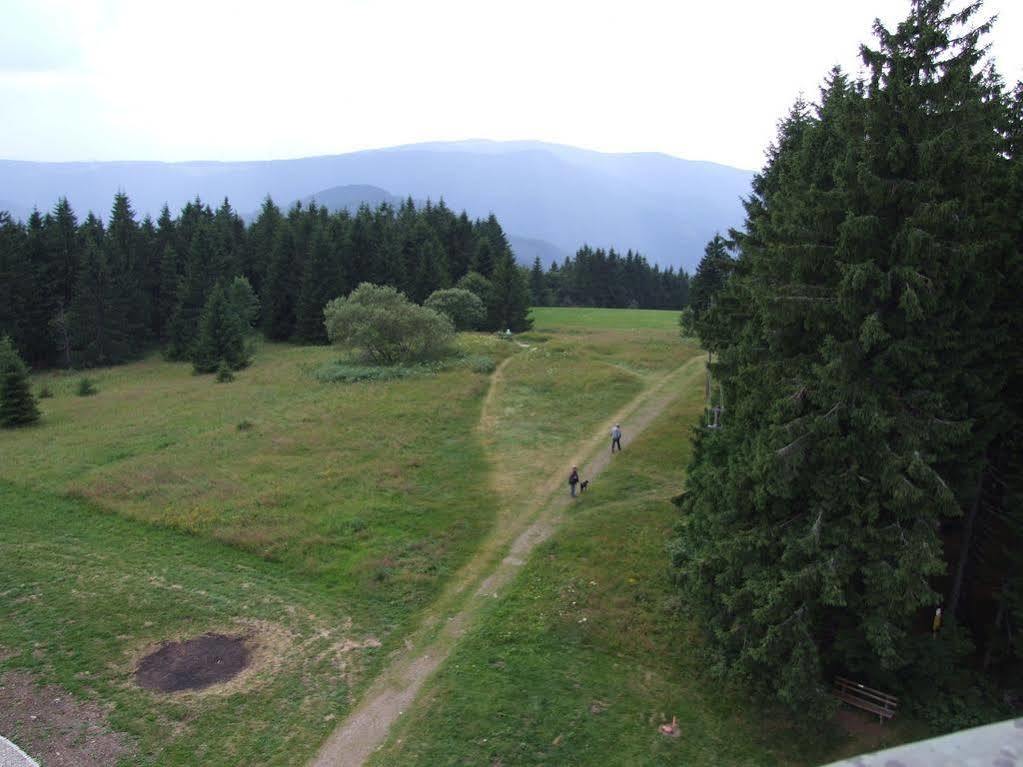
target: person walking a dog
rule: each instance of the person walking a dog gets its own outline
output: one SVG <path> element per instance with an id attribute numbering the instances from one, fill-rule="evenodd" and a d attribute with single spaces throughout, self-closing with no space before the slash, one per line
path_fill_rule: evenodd
<path id="1" fill-rule="evenodd" d="M 571 497 L 576 497 L 576 488 L 580 481 L 578 471 L 576 466 L 573 467 L 568 480 L 570 488 Z"/>
<path id="2" fill-rule="evenodd" d="M 612 455 L 615 451 L 616 446 L 619 453 L 622 449 L 621 442 L 622 433 L 620 428 L 620 424 L 615 424 L 611 431 L 611 449 Z"/>

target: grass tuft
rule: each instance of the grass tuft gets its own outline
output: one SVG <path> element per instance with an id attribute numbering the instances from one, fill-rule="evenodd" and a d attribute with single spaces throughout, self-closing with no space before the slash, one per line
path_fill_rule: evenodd
<path id="1" fill-rule="evenodd" d="M 76 391 L 77 396 L 82 397 L 91 396 L 98 393 L 98 389 L 93 381 L 87 377 L 83 377 L 78 380 Z"/>

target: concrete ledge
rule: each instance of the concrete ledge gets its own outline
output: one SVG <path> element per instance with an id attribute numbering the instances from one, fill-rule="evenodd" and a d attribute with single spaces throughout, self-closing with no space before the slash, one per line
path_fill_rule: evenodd
<path id="1" fill-rule="evenodd" d="M 832 763 L 829 767 L 1017 767 L 1023 764 L 1023 718 L 1019 718 L 950 734 Z"/>
<path id="2" fill-rule="evenodd" d="M 39 767 L 39 764 L 13 743 L 0 735 L 0 767 Z"/>

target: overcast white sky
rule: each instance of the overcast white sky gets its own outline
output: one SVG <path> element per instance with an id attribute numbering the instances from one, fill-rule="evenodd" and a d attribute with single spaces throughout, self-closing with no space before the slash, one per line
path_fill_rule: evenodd
<path id="1" fill-rule="evenodd" d="M 905 14 L 909 0 L 700 0 L 581 0 L 359 0 L 264 2 L 105 0 L 0 0 L 0 158 L 41 160 L 184 159 L 271 159 L 335 153 L 421 141 L 473 138 L 547 140 L 605 151 L 652 151 L 757 169 L 777 121 L 801 91 L 812 97 L 828 68 L 837 63 L 856 72 L 858 43 L 869 40 L 873 17 L 892 24 Z M 1005 79 L 1023 79 L 1023 1 L 988 0 L 983 13 L 1001 17 L 989 42 Z"/>

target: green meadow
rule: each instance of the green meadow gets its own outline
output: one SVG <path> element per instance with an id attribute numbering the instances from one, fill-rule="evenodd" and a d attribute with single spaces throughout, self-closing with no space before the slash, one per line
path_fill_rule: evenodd
<path id="1" fill-rule="evenodd" d="M 32 383 L 51 388 L 39 426 L 0 434 L 0 673 L 16 671 L 106 711 L 106 726 L 133 744 L 124 765 L 279 765 L 304 764 L 409 641 L 430 634 L 437 617 L 476 597 L 459 591 L 460 572 L 484 573 L 504 557 L 502 546 L 542 505 L 544 488 L 565 492 L 564 479 L 627 404 L 659 387 L 678 392 L 668 409 L 635 442 L 625 422 L 626 447 L 496 600 L 489 600 L 373 763 L 381 765 L 656 764 L 810 764 L 842 743 L 805 740 L 777 719 L 708 684 L 700 670 L 697 633 L 685 625 L 667 573 L 664 545 L 676 512 L 668 499 L 683 488 L 690 430 L 702 411 L 700 350 L 678 339 L 677 312 L 540 308 L 534 331 L 511 338 L 465 333 L 458 342 L 465 355 L 490 357 L 498 367 L 454 364 L 391 380 L 325 384 L 316 373 L 340 358 L 338 349 L 263 343 L 252 366 L 227 385 L 155 356 L 119 367 L 88 372 L 99 392 L 76 397 L 78 375 L 46 374 Z M 132 675 L 139 658 L 162 643 L 209 632 L 246 636 L 252 665 L 233 681 L 199 691 L 167 694 L 140 689 Z M 674 714 L 682 726 L 682 738 L 664 739 L 655 727 Z"/>

